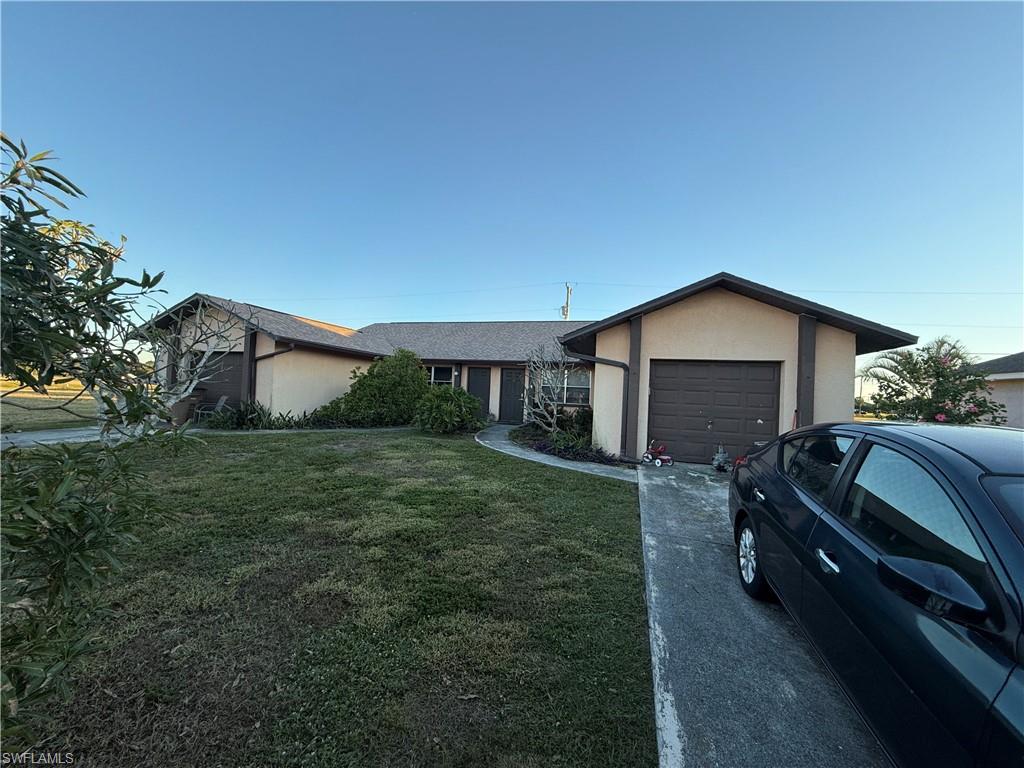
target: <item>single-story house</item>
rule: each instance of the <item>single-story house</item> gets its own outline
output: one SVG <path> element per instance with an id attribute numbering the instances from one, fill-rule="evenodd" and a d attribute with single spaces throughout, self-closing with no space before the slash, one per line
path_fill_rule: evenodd
<path id="1" fill-rule="evenodd" d="M 538 346 L 560 344 L 580 365 L 565 382 L 564 399 L 568 405 L 591 404 L 594 414 L 594 443 L 613 454 L 637 458 L 651 440 L 665 443 L 678 460 L 708 462 L 720 443 L 734 456 L 751 445 L 806 423 L 852 419 L 856 355 L 915 344 L 918 337 L 725 273 L 718 274 L 596 322 L 554 321 L 380 323 L 354 329 L 198 293 L 158 316 L 152 323 L 187 337 L 194 310 L 235 325 L 218 384 L 209 386 L 203 397 L 209 402 L 226 393 L 230 404 L 254 398 L 276 412 L 306 412 L 348 391 L 352 370 L 403 347 L 421 356 L 433 383 L 463 387 L 478 397 L 493 420 L 522 422 L 527 358 Z"/>
<path id="2" fill-rule="evenodd" d="M 1024 351 L 990 360 L 973 366 L 974 370 L 984 373 L 992 390 L 991 399 L 1004 405 L 1006 409 L 1006 426 L 1024 428 Z"/>
<path id="3" fill-rule="evenodd" d="M 214 369 L 205 371 L 199 388 L 203 404 L 213 404 L 223 396 L 232 408 L 244 400 L 256 400 L 276 413 L 307 413 L 348 391 L 353 371 L 399 349 L 411 349 L 423 360 L 432 383 L 462 387 L 480 399 L 484 412 L 497 422 L 522 423 L 527 361 L 534 350 L 545 347 L 555 354 L 558 336 L 588 324 L 580 321 L 411 322 L 381 323 L 355 329 L 197 292 L 150 321 L 157 328 L 173 330 L 183 341 L 179 349 L 204 350 L 209 340 L 217 350 Z M 568 376 L 563 391 L 566 404 L 589 405 L 591 398 L 591 365 L 583 362 Z M 158 355 L 155 368 L 166 377 L 175 377 L 189 361 L 179 360 L 173 366 Z"/>

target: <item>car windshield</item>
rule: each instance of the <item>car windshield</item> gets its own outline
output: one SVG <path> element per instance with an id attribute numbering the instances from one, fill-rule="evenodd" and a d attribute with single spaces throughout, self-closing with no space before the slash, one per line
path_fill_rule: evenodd
<path id="1" fill-rule="evenodd" d="M 988 494 L 996 504 L 1020 539 L 1024 542 L 1024 476 L 1008 476 L 992 475 L 983 478 L 982 483 Z"/>

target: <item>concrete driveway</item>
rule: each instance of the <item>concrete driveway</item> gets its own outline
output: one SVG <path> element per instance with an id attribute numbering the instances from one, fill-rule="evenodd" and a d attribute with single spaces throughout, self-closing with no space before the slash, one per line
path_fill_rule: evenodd
<path id="1" fill-rule="evenodd" d="M 886 757 L 791 618 L 780 605 L 758 603 L 747 596 L 737 581 L 727 503 L 728 477 L 704 466 L 678 465 L 662 468 L 644 467 L 638 472 L 661 766 L 809 766 L 888 766 Z"/>
<path id="2" fill-rule="evenodd" d="M 99 427 L 93 426 L 82 427 L 9 433 L 0 434 L 0 446 L 5 449 L 9 447 L 31 447 L 37 445 L 50 445 L 62 443 L 71 443 L 92 442 L 100 439 L 100 432 Z"/>

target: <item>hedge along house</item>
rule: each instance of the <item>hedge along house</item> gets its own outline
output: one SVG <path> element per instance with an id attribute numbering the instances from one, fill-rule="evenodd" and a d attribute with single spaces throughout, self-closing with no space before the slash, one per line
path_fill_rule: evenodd
<path id="1" fill-rule="evenodd" d="M 610 453 L 637 458 L 652 439 L 665 444 L 677 460 L 708 464 L 720 443 L 734 457 L 746 451 L 755 441 L 767 440 L 794 427 L 820 422 L 852 419 L 856 356 L 916 343 L 918 337 L 725 273 L 720 273 L 561 336 L 565 350 L 594 365 L 594 443 Z"/>
<path id="2" fill-rule="evenodd" d="M 533 350 L 544 347 L 557 351 L 557 337 L 588 324 L 584 322 L 538 321 L 377 323 L 358 330 L 205 294 L 195 294 L 152 319 L 150 325 L 172 332 L 181 343 L 173 354 L 177 360 L 157 359 L 156 369 L 166 380 L 175 378 L 194 361 L 205 345 L 193 348 L 196 335 L 210 337 L 219 350 L 215 363 L 202 373 L 204 380 L 196 390 L 201 403 L 213 405 L 224 395 L 232 408 L 244 401 L 258 401 L 275 413 L 307 413 L 348 391 L 353 371 L 399 349 L 410 349 L 422 358 L 432 384 L 462 387 L 476 396 L 491 419 L 512 423 L 523 422 L 527 359 Z M 568 405 L 591 403 L 591 364 L 582 362 L 569 376 L 562 393 Z"/>

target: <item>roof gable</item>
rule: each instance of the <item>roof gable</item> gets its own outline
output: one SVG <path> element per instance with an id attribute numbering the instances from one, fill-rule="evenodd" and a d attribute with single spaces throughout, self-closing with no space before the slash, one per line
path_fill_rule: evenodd
<path id="1" fill-rule="evenodd" d="M 196 293 L 157 316 L 150 322 L 157 327 L 165 327 L 183 314 L 203 301 L 228 313 L 244 323 L 248 329 L 257 330 L 277 340 L 370 358 L 390 354 L 392 349 L 379 340 L 367 338 L 357 330 L 267 308 L 201 293 Z"/>
<path id="2" fill-rule="evenodd" d="M 815 317 L 818 321 L 855 334 L 857 354 L 869 353 L 917 343 L 919 337 L 768 287 L 725 272 L 721 272 L 707 278 L 628 309 L 564 335 L 561 340 L 569 349 L 586 354 L 594 354 L 597 333 L 626 321 L 634 317 L 652 312 L 713 288 L 721 288 L 795 314 L 806 314 Z"/>

